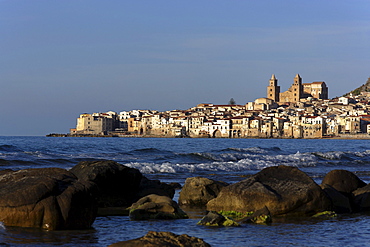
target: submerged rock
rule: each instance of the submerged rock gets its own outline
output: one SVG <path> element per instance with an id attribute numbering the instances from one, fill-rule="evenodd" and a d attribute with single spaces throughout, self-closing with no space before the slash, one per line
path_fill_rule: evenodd
<path id="1" fill-rule="evenodd" d="M 330 218 L 337 217 L 337 214 L 333 211 L 323 211 L 325 212 L 321 212 L 317 213 L 311 217 L 318 218 Z"/>
<path id="2" fill-rule="evenodd" d="M 149 231 L 146 235 L 140 238 L 135 239 L 126 241 L 119 242 L 108 246 L 113 247 L 161 247 L 165 246 L 172 247 L 210 247 L 210 245 L 199 238 L 189 236 L 185 234 L 179 235 L 169 232 L 159 232 Z"/>
<path id="3" fill-rule="evenodd" d="M 213 180 L 211 179 L 200 177 L 192 177 L 186 179 L 185 183 L 180 193 L 179 200 L 179 205 L 196 206 L 204 206 L 212 199 L 216 198 L 222 188 L 228 185 L 227 183 Z"/>
<path id="4" fill-rule="evenodd" d="M 79 229 L 90 228 L 95 219 L 97 211 L 97 204 L 93 193 L 95 184 L 87 181 L 79 181 L 71 172 L 58 168 L 43 168 L 41 169 L 30 169 L 15 171 L 9 171 L 0 176 L 0 221 L 6 226 L 32 227 L 50 230 L 69 229 Z"/>
<path id="5" fill-rule="evenodd" d="M 197 224 L 199 225 L 212 226 L 218 226 L 216 227 L 223 226 L 227 227 L 230 226 L 239 226 L 241 225 L 232 219 L 216 212 L 214 211 L 209 211 L 207 215 L 202 218 Z"/>
<path id="6" fill-rule="evenodd" d="M 264 224 L 273 222 L 272 221 L 272 220 L 270 212 L 267 207 L 261 208 L 263 209 L 258 210 L 251 215 L 243 219 L 242 222 L 250 223 Z"/>
<path id="7" fill-rule="evenodd" d="M 288 166 L 275 166 L 266 168 L 249 178 L 237 183 L 224 187 L 216 198 L 207 203 L 207 209 L 215 211 L 225 210 L 226 211 L 237 211 L 241 212 L 252 211 L 254 212 L 266 206 L 272 215 L 312 215 L 318 212 L 331 210 L 332 206 L 331 201 L 320 187 L 308 176 L 297 168 Z"/>
<path id="8" fill-rule="evenodd" d="M 153 194 L 142 198 L 135 203 L 130 207 L 130 211 L 129 215 L 131 220 L 138 220 L 159 219 L 179 219 L 188 218 L 185 212 L 181 210 L 177 203 L 170 198 L 166 196 L 160 196 Z"/>

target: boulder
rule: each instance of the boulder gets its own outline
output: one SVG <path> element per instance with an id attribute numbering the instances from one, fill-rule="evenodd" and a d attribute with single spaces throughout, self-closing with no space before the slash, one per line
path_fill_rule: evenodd
<path id="1" fill-rule="evenodd" d="M 172 247 L 210 247 L 210 245 L 199 238 L 189 236 L 185 234 L 179 235 L 169 232 L 159 232 L 149 231 L 146 235 L 140 238 L 135 239 L 126 241 L 119 242 L 108 246 L 111 247 L 161 247 L 165 246 Z"/>
<path id="2" fill-rule="evenodd" d="M 140 182 L 142 178 L 140 171 L 134 168 L 130 168 L 113 161 L 82 161 L 72 168 L 70 171 L 77 176 L 79 180 L 90 181 L 96 184 L 98 189 L 97 192 L 98 204 L 100 208 L 109 207 L 126 207 L 131 205 L 135 201 L 139 188 Z"/>
<path id="3" fill-rule="evenodd" d="M 271 215 L 267 207 L 266 206 L 263 208 L 258 210 L 251 215 L 241 220 L 242 222 L 251 223 L 263 224 L 270 223 L 272 222 Z"/>
<path id="4" fill-rule="evenodd" d="M 358 211 L 370 211 L 370 184 L 367 185 L 356 190 L 352 192 L 352 193 L 354 197 L 354 202 L 355 206 Z"/>
<path id="5" fill-rule="evenodd" d="M 41 169 L 29 169 L 9 172 L 5 173 L 0 176 L 0 222 L 7 226 L 32 227 L 50 230 L 69 229 L 83 229 L 90 228 L 95 219 L 97 211 L 97 205 L 94 195 L 94 184 L 86 181 L 79 181 L 71 172 L 58 168 L 43 168 Z"/>
<path id="6" fill-rule="evenodd" d="M 136 199 L 139 199 L 148 195 L 153 194 L 170 197 L 171 199 L 174 197 L 175 191 L 175 187 L 172 185 L 167 184 L 158 180 L 150 180 L 146 177 L 142 177 L 139 188 L 138 194 L 136 195 Z"/>
<path id="7" fill-rule="evenodd" d="M 225 226 L 239 226 L 241 225 L 232 219 L 218 213 L 214 211 L 210 211 L 207 215 L 202 218 L 197 224 L 199 225 L 212 226 L 218 226 L 216 227 Z"/>
<path id="8" fill-rule="evenodd" d="M 345 170 L 333 170 L 328 173 L 327 173 L 322 182 L 322 184 L 326 184 L 329 185 L 338 191 L 345 194 L 349 195 L 353 191 L 366 185 L 366 183 L 361 180 L 353 173 L 349 171 Z"/>
<path id="9" fill-rule="evenodd" d="M 333 210 L 337 213 L 350 213 L 353 211 L 352 208 L 352 200 L 347 196 L 338 191 L 329 185 L 325 184 L 322 184 L 321 187 L 330 199 L 333 205 Z"/>
<path id="10" fill-rule="evenodd" d="M 297 168 L 288 166 L 281 165 L 264 169 L 258 173 L 240 182 L 224 187 L 216 198 L 207 203 L 207 209 L 217 211 L 223 210 L 226 211 L 234 211 L 243 212 L 256 211 L 266 206 L 272 215 L 312 215 L 318 212 L 330 210 L 332 205 L 330 200 L 321 188 L 308 176 Z"/>
<path id="11" fill-rule="evenodd" d="M 140 199 L 130 207 L 130 211 L 129 215 L 131 220 L 137 220 L 158 219 L 175 219 L 188 218 L 185 212 L 180 209 L 177 203 L 170 198 L 166 196 L 161 196 L 153 194 L 147 196 Z"/>
<path id="12" fill-rule="evenodd" d="M 185 183 L 180 193 L 179 200 L 179 205 L 196 206 L 204 206 L 212 199 L 216 198 L 222 188 L 228 185 L 227 183 L 223 182 L 216 181 L 211 179 L 200 177 L 192 177 L 186 179 Z"/>

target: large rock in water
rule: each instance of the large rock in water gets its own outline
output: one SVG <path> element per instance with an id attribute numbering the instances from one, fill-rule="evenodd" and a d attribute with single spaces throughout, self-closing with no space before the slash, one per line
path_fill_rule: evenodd
<path id="1" fill-rule="evenodd" d="M 338 191 L 329 185 L 327 184 L 323 184 L 320 186 L 327 195 L 332 202 L 333 206 L 333 210 L 337 213 L 350 213 L 353 211 L 352 206 L 353 208 L 351 198 L 353 197 L 349 197 Z"/>
<path id="2" fill-rule="evenodd" d="M 223 182 L 216 181 L 211 179 L 199 177 L 192 177 L 186 179 L 185 183 L 180 193 L 179 199 L 178 201 L 180 205 L 197 206 L 204 206 L 212 199 L 216 198 L 222 188 L 228 185 L 227 183 Z"/>
<path id="3" fill-rule="evenodd" d="M 153 194 L 144 197 L 140 199 L 130 207 L 130 211 L 129 215 L 131 220 L 138 220 L 159 219 L 179 219 L 188 218 L 185 212 L 179 207 L 177 203 L 170 198 L 166 196 L 161 196 Z"/>
<path id="4" fill-rule="evenodd" d="M 78 181 L 76 177 L 71 173 L 63 169 L 57 168 L 44 168 L 40 169 L 30 169 L 15 171 L 8 171 L 0 176 L 0 222 L 7 226 L 34 227 L 50 230 L 69 229 L 79 229 L 90 228 L 95 219 L 97 211 L 97 206 L 95 198 L 93 196 L 94 184 L 86 181 Z"/>
<path id="5" fill-rule="evenodd" d="M 69 171 L 76 175 L 81 180 L 94 182 L 98 188 L 98 195 L 97 193 L 99 207 L 123 207 L 130 206 L 135 201 L 139 188 L 140 182 L 142 178 L 140 171 L 134 168 L 130 168 L 113 161 L 81 161 Z"/>
<path id="6" fill-rule="evenodd" d="M 345 170 L 333 170 L 328 173 L 327 173 L 322 182 L 322 184 L 326 184 L 329 185 L 335 189 L 340 192 L 348 195 L 357 189 L 366 186 L 366 183 L 364 182 L 360 179 L 353 173 L 349 171 Z"/>
<path id="7" fill-rule="evenodd" d="M 153 194 L 159 195 L 162 196 L 167 196 L 171 198 L 172 199 L 173 198 L 175 194 L 175 190 L 174 186 L 172 186 L 163 182 L 161 182 L 158 180 L 150 180 L 147 178 L 143 176 L 140 183 L 139 190 L 138 194 L 136 195 L 136 199 L 139 199 L 148 195 Z"/>
<path id="8" fill-rule="evenodd" d="M 210 245 L 201 239 L 194 237 L 189 236 L 185 234 L 179 235 L 169 232 L 159 232 L 149 231 L 146 235 L 140 238 L 126 241 L 119 242 L 108 246 L 111 247 L 161 247 L 165 246 L 170 247 L 210 247 Z"/>
<path id="9" fill-rule="evenodd" d="M 272 215 L 309 215 L 322 211 L 331 210 L 331 202 L 322 189 L 308 176 L 297 168 L 286 166 L 268 167 L 249 178 L 237 183 L 224 187 L 216 198 L 208 202 L 207 209 L 210 210 L 221 211 L 219 210 L 245 212 L 250 211 L 254 212 L 266 206 Z"/>
<path id="10" fill-rule="evenodd" d="M 352 194 L 354 198 L 354 203 L 357 211 L 370 211 L 370 184 L 367 185 L 356 190 L 352 192 Z"/>

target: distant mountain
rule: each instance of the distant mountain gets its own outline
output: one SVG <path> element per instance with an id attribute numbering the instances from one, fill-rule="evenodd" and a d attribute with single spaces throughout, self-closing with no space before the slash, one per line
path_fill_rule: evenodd
<path id="1" fill-rule="evenodd" d="M 344 96 L 350 95 L 351 94 L 355 96 L 361 94 L 361 92 L 370 92 L 370 77 L 369 77 L 366 83 L 355 89 L 350 92 L 343 95 Z"/>

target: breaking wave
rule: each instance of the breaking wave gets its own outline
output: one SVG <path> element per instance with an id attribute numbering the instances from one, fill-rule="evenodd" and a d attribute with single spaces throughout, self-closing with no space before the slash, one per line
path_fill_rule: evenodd
<path id="1" fill-rule="evenodd" d="M 214 172 L 218 171 L 237 172 L 248 170 L 261 170 L 267 167 L 281 165 L 285 165 L 298 167 L 303 166 L 315 166 L 318 161 L 317 157 L 315 155 L 307 153 L 302 154 L 297 152 L 296 154 L 286 155 L 276 155 L 272 156 L 268 155 L 246 155 L 247 157 L 239 160 L 231 161 L 230 157 L 224 158 L 230 161 L 218 161 L 195 163 L 190 164 L 188 163 L 172 163 L 168 162 L 159 164 L 153 163 L 143 163 L 137 162 L 125 163 L 126 166 L 139 169 L 143 173 L 151 174 L 156 173 L 176 173 L 183 172 L 192 173 L 202 171 L 210 171 Z M 224 154 L 225 156 L 229 156 L 231 154 Z"/>

